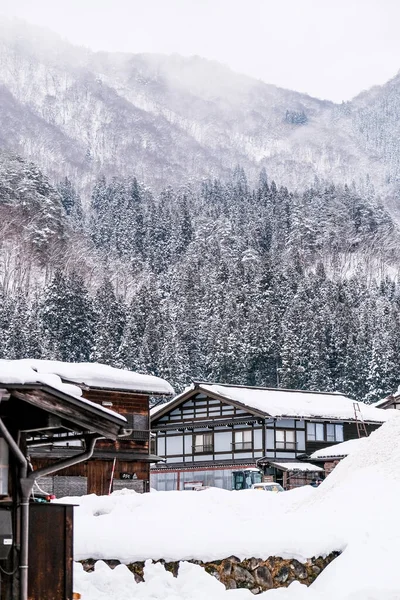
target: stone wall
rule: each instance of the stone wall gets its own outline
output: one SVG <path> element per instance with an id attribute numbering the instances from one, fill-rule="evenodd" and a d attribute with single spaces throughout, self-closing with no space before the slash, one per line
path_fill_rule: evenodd
<path id="1" fill-rule="evenodd" d="M 192 560 L 188 562 L 200 565 L 211 575 L 215 577 L 224 584 L 227 589 L 245 588 L 250 590 L 255 594 L 274 588 L 285 587 L 296 580 L 306 585 L 310 585 L 328 564 L 338 556 L 339 552 L 334 552 L 326 557 L 314 557 L 303 563 L 293 559 L 284 559 L 277 557 L 271 557 L 265 560 L 254 558 L 242 560 L 234 556 L 217 561 L 205 562 Z M 129 569 L 134 575 L 137 582 L 143 581 L 143 574 L 144 562 L 136 562 L 127 565 Z M 164 564 L 165 569 L 177 576 L 179 568 L 179 562 L 166 562 L 162 560 L 157 562 Z M 93 570 L 96 561 L 90 559 L 82 562 L 85 570 L 89 571 Z M 120 561 L 110 560 L 104 560 L 112 568 L 118 565 Z"/>

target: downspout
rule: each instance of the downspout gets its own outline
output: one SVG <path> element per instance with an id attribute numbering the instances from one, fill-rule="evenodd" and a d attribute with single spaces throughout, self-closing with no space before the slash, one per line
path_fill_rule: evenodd
<path id="1" fill-rule="evenodd" d="M 28 465 L 27 460 L 0 417 L 0 431 L 6 441 L 19 464 L 19 474 L 21 489 L 21 507 L 20 522 L 21 528 L 20 551 L 20 563 L 19 567 L 20 573 L 20 600 L 27 600 L 28 588 L 28 550 L 29 528 L 29 499 L 30 493 L 26 496 L 22 487 L 22 481 L 26 480 Z"/>
<path id="2" fill-rule="evenodd" d="M 43 476 L 49 475 L 57 471 L 90 459 L 93 453 L 96 442 L 101 436 L 95 435 L 85 437 L 86 451 L 47 467 L 34 471 L 28 474 L 28 462 L 18 445 L 0 417 L 0 431 L 20 465 L 21 509 L 21 530 L 20 553 L 20 600 L 27 600 L 28 596 L 28 559 L 29 531 L 29 499 L 36 479 Z"/>

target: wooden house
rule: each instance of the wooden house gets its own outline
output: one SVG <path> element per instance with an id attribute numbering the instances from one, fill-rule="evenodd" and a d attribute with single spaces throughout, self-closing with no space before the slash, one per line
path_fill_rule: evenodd
<path id="1" fill-rule="evenodd" d="M 91 457 L 98 439 L 116 440 L 126 434 L 126 418 L 81 397 L 79 387 L 63 384 L 59 377 L 38 374 L 29 365 L 1 360 L 0 367 L 0 600 L 71 600 L 73 592 L 73 509 L 72 505 L 52 504 L 44 502 L 37 484 L 38 479 L 87 460 Z M 78 444 L 71 456 L 58 458 L 45 467 L 34 467 L 30 459 L 32 450 L 40 444 L 57 443 L 61 436 Z"/>
<path id="2" fill-rule="evenodd" d="M 107 440 L 99 440 L 92 457 L 89 461 L 66 469 L 62 473 L 41 480 L 40 485 L 44 490 L 59 497 L 83 495 L 92 493 L 103 495 L 122 488 L 128 488 L 140 492 L 149 491 L 150 464 L 160 459 L 150 453 L 149 397 L 167 397 L 173 395 L 173 389 L 165 380 L 152 376 L 140 374 L 95 363 L 66 363 L 54 361 L 27 360 L 11 362 L 27 364 L 42 376 L 59 377 L 64 385 L 71 384 L 78 387 L 83 399 L 106 410 L 112 410 L 126 418 L 126 436 L 113 441 Z M 61 436 L 51 444 L 39 439 L 31 451 L 30 457 L 35 468 L 43 468 L 62 458 L 66 458 L 74 454 L 81 442 L 68 436 Z"/>
<path id="3" fill-rule="evenodd" d="M 153 452 L 166 459 L 164 464 L 159 464 L 151 470 L 151 486 L 159 490 L 184 489 L 193 485 L 211 485 L 232 490 L 232 471 L 246 467 L 260 466 L 266 475 L 283 480 L 283 470 L 271 465 L 270 461 L 295 463 L 300 464 L 299 459 L 329 444 L 335 444 L 357 437 L 361 418 L 369 432 L 388 419 L 384 411 L 361 403 L 356 403 L 341 394 L 249 387 L 235 385 L 198 382 L 167 403 L 157 406 L 151 410 L 151 426 L 154 436 Z"/>
<path id="4" fill-rule="evenodd" d="M 373 404 L 374 407 L 384 409 L 391 409 L 400 410 L 400 386 L 399 389 L 394 393 L 380 400 Z"/>

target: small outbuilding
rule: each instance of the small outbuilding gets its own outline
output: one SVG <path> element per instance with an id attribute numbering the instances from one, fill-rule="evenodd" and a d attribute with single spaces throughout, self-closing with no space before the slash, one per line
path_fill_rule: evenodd
<path id="1" fill-rule="evenodd" d="M 264 471 L 264 480 L 270 480 L 279 483 L 286 490 L 292 489 L 313 483 L 313 481 L 323 478 L 324 474 L 324 469 L 311 463 L 292 460 L 271 461 L 266 458 L 258 459 L 256 464 Z"/>
<path id="2" fill-rule="evenodd" d="M 341 460 L 354 452 L 362 445 L 366 443 L 367 437 L 363 437 L 359 438 L 351 439 L 344 442 L 317 450 L 308 457 L 313 462 L 322 464 L 326 475 L 330 474 Z"/>
<path id="3" fill-rule="evenodd" d="M 41 385 L 43 381 L 61 386 L 63 390 L 70 390 L 70 394 L 95 407 L 101 407 L 104 413 L 116 411 L 126 420 L 126 433 L 124 438 L 99 440 L 90 460 L 65 469 L 62 474 L 50 475 L 40 480 L 40 487 L 47 492 L 58 497 L 83 495 L 92 493 L 103 495 L 122 488 L 128 488 L 140 492 L 149 492 L 150 464 L 163 460 L 150 452 L 150 423 L 149 406 L 150 398 L 169 398 L 173 393 L 173 388 L 163 379 L 95 363 L 67 363 L 58 361 L 25 359 L 14 361 L 0 361 L 2 372 L 10 368 L 15 375 L 28 372 L 30 379 Z M 67 459 L 75 454 L 82 445 L 82 439 L 74 434 L 58 432 L 57 436 L 35 435 L 30 444 L 30 459 L 35 468 L 42 469 L 51 466 L 55 461 Z"/>
<path id="4" fill-rule="evenodd" d="M 82 397 L 80 387 L 65 383 L 55 374 L 40 374 L 27 364 L 16 364 L 12 361 L 0 360 L 0 570 L 1 600 L 71 600 L 73 591 L 72 569 L 73 559 L 73 506 L 47 503 L 37 484 L 38 479 L 89 460 L 99 439 L 116 440 L 127 433 L 127 418 Z M 41 444 L 56 444 L 61 439 L 70 440 L 76 443 L 69 456 L 56 457 L 46 466 L 35 466 L 31 459 L 32 449 Z"/>

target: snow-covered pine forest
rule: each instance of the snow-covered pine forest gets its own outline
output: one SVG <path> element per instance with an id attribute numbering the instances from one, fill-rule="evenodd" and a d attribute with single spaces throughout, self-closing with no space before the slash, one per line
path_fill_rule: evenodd
<path id="1" fill-rule="evenodd" d="M 35 165 L 4 152 L 0 157 L 0 304 L 1 358 L 37 357 L 74 361 L 92 360 L 166 377 L 179 391 L 193 379 L 306 389 L 339 390 L 355 398 L 372 402 L 395 390 L 399 382 L 397 342 L 400 336 L 400 287 L 397 279 L 400 232 L 371 189 L 360 194 L 356 187 L 319 182 L 302 193 L 294 193 L 270 180 L 266 171 L 261 172 L 258 185 L 251 189 L 242 168 L 237 168 L 228 182 L 210 181 L 153 193 L 134 178 L 97 180 L 88 199 L 81 198 L 68 177 L 53 186 Z"/>

